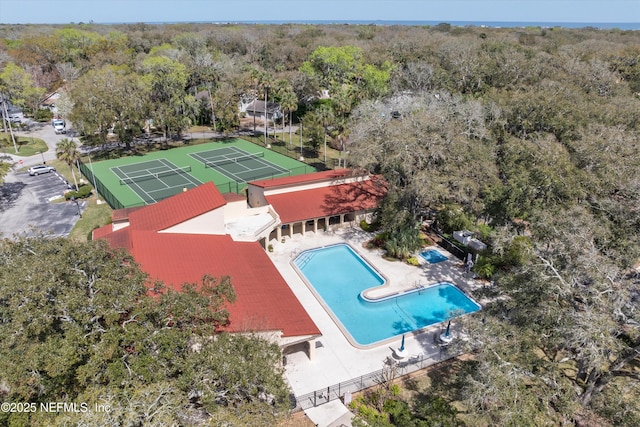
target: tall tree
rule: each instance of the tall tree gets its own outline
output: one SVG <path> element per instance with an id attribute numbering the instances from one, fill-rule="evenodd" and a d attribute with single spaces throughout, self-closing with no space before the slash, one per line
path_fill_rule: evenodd
<path id="1" fill-rule="evenodd" d="M 81 153 L 77 150 L 77 146 L 76 142 L 69 138 L 65 138 L 60 140 L 56 146 L 56 155 L 57 159 L 65 162 L 70 168 L 74 182 L 76 190 L 78 189 L 78 185 L 73 167 L 76 162 L 81 158 Z"/>
<path id="2" fill-rule="evenodd" d="M 317 115 L 323 127 L 324 159 L 325 167 L 327 160 L 327 138 L 328 128 L 333 122 L 335 118 L 333 111 L 330 105 L 326 103 L 321 103 L 317 110 Z"/>
<path id="3" fill-rule="evenodd" d="M 44 89 L 36 86 L 33 81 L 29 73 L 13 62 L 8 62 L 0 74 L 0 93 L 4 94 L 13 104 L 29 112 L 33 113 L 37 110 L 39 101 L 41 100 L 44 93 Z"/>
<path id="4" fill-rule="evenodd" d="M 171 59 L 165 56 L 151 56 L 143 61 L 142 68 L 145 74 L 144 78 L 149 87 L 151 108 L 151 115 L 154 120 L 154 125 L 162 130 L 166 140 L 167 136 L 172 132 L 180 134 L 191 122 L 190 118 L 197 114 L 197 102 L 194 96 L 186 93 L 188 74 L 185 66 L 176 60 Z"/>
<path id="5" fill-rule="evenodd" d="M 88 72 L 71 85 L 70 93 L 72 108 L 70 117 L 77 129 L 81 130 L 86 136 L 98 135 L 99 141 L 106 144 L 110 128 L 117 135 L 120 141 L 126 144 L 126 148 L 130 150 L 130 144 L 134 137 L 140 133 L 143 123 L 147 118 L 149 88 L 138 75 L 124 66 L 112 66 L 108 65 Z"/>
<path id="6" fill-rule="evenodd" d="M 290 83 L 286 80 L 282 80 L 278 82 L 277 94 L 280 105 L 283 111 L 283 133 L 283 142 L 284 140 L 284 135 L 286 112 L 289 116 L 289 143 L 291 149 L 293 145 L 292 140 L 292 131 L 291 127 L 292 121 L 292 112 L 298 110 L 298 100 Z"/>
<path id="7" fill-rule="evenodd" d="M 217 333 L 217 329 L 228 322 L 226 306 L 236 300 L 230 277 L 213 278 L 205 275 L 200 283 L 188 284 L 178 293 L 156 284 L 153 290 L 162 292 L 152 296 L 147 294 L 146 277 L 131 257 L 123 252 L 110 250 L 104 242 L 74 242 L 64 239 L 38 238 L 0 241 L 0 316 L 0 377 L 3 385 L 0 394 L 2 401 L 38 406 L 50 402 L 78 402 L 78 412 L 0 412 L 0 425 L 190 425 L 196 420 L 237 425 L 277 425 L 288 412 L 288 390 L 278 364 L 282 356 L 277 346 L 257 337 Z M 90 410 L 81 410 L 80 402 L 86 404 Z"/>

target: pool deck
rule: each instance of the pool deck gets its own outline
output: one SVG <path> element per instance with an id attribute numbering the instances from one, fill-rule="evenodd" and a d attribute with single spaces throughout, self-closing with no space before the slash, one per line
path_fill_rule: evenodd
<path id="1" fill-rule="evenodd" d="M 388 279 L 385 285 L 369 292 L 368 297 L 379 297 L 441 282 L 451 282 L 466 293 L 481 285 L 464 272 L 463 263 L 441 247 L 437 249 L 450 259 L 433 265 L 419 258 L 422 263 L 418 268 L 399 261 L 390 261 L 382 258 L 383 251 L 378 249 L 372 250 L 363 248 L 363 243 L 371 238 L 372 234 L 363 232 L 359 227 L 326 232 L 309 233 L 305 236 L 295 234 L 293 238 L 285 237 L 285 243 L 272 240 L 274 251 L 268 254 L 303 306 L 322 332 L 312 360 L 302 351 L 287 355 L 286 376 L 294 394 L 298 396 L 368 374 L 383 368 L 385 362 L 400 345 L 400 337 L 385 341 L 373 347 L 357 348 L 350 343 L 292 266 L 291 262 L 301 251 L 340 243 L 347 243 Z M 405 334 L 405 347 L 410 355 L 423 355 L 427 365 L 440 361 L 440 349 L 433 341 L 434 333 L 444 331 L 441 323 L 428 328 L 421 333 Z"/>

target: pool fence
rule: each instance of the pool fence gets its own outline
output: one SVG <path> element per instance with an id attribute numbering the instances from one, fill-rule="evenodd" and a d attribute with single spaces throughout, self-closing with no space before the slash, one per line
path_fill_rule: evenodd
<path id="1" fill-rule="evenodd" d="M 440 346 L 438 350 L 426 355 L 422 353 L 408 357 L 406 360 L 397 361 L 391 357 L 384 361 L 385 367 L 379 370 L 305 394 L 303 395 L 292 397 L 292 406 L 294 411 L 299 411 L 322 405 L 338 399 L 342 399 L 346 406 L 349 402 L 347 396 L 381 384 L 389 379 L 389 373 L 390 369 L 395 369 L 394 378 L 395 380 L 433 365 L 450 361 L 461 354 L 450 354 L 449 349 L 445 346 Z"/>

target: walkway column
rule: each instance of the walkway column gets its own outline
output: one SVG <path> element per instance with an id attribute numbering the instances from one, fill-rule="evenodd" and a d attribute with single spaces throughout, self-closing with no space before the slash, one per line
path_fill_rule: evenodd
<path id="1" fill-rule="evenodd" d="M 340 224 L 341 226 L 344 225 L 344 218 L 345 214 L 340 214 Z"/>
<path id="2" fill-rule="evenodd" d="M 308 354 L 309 360 L 313 360 L 315 356 L 315 354 L 316 340 L 314 339 L 307 342 L 308 346 Z"/>
<path id="3" fill-rule="evenodd" d="M 301 222 L 302 226 L 302 233 L 301 231 L 302 236 L 305 236 L 306 230 L 306 221 L 303 221 Z"/>
<path id="4" fill-rule="evenodd" d="M 293 238 L 293 229 L 294 223 L 290 223 L 288 226 L 290 240 L 291 239 Z"/>
<path id="5" fill-rule="evenodd" d="M 280 225 L 278 225 L 276 232 L 276 239 L 279 243 L 281 241 L 282 233 L 282 226 Z"/>
<path id="6" fill-rule="evenodd" d="M 317 234 L 318 228 L 318 219 L 316 218 L 314 218 L 313 230 L 315 234 Z"/>

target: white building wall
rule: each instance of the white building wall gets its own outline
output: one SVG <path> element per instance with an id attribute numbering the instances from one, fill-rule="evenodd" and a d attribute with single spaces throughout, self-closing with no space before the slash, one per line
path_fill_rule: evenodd
<path id="1" fill-rule="evenodd" d="M 226 234 L 225 229 L 225 224 L 224 209 L 220 208 L 206 213 L 161 231 L 159 232 L 163 233 L 201 234 L 220 235 Z"/>

